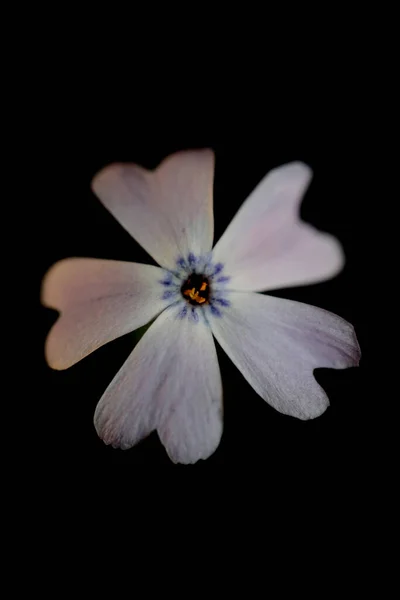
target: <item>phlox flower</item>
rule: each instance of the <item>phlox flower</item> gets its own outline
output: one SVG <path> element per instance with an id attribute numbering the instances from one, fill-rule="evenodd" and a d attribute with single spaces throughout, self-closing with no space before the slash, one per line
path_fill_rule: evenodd
<path id="1" fill-rule="evenodd" d="M 304 420 L 319 417 L 329 405 L 327 395 L 314 378 L 313 369 L 321 367 L 341 369 L 357 365 L 361 355 L 353 327 L 340 317 L 323 309 L 257 292 L 315 283 L 332 277 L 343 268 L 344 256 L 339 241 L 299 219 L 299 206 L 312 175 L 310 168 L 299 161 L 287 164 L 269 172 L 245 201 L 213 249 L 213 195 L 214 153 L 208 149 L 177 153 L 166 158 L 153 172 L 132 164 L 113 164 L 100 171 L 92 182 L 93 191 L 115 218 L 155 260 L 159 266 L 86 258 L 65 259 L 55 264 L 45 276 L 42 291 L 42 303 L 61 312 L 47 338 L 45 351 L 48 364 L 55 369 L 66 369 L 104 344 L 154 320 L 99 400 L 94 418 L 96 430 L 105 443 L 124 449 L 130 448 L 155 430 L 172 461 L 189 464 L 208 457 L 218 448 L 223 429 L 222 383 L 213 336 L 256 392 L 279 412 Z"/>

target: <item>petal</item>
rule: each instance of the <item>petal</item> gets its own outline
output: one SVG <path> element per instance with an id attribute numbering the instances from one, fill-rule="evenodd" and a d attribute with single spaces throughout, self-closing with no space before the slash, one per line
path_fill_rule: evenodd
<path id="1" fill-rule="evenodd" d="M 105 206 L 119 222 L 156 261 L 165 268 L 174 269 L 178 258 L 187 257 L 190 252 L 196 255 L 207 253 L 211 250 L 213 238 L 213 190 L 214 156 L 212 150 L 207 150 L 179 152 L 168 157 L 152 172 L 133 164 L 113 164 L 105 168 L 96 175 L 92 183 L 93 190 Z"/>
<path id="2" fill-rule="evenodd" d="M 231 287 L 236 290 L 257 291 L 269 290 L 318 282 L 332 277 L 340 271 L 344 264 L 344 256 L 339 242 L 331 235 L 320 232 L 310 225 L 300 221 L 299 208 L 304 193 L 312 177 L 312 172 L 305 164 L 294 162 L 273 170 L 261 181 L 242 206 L 215 247 L 213 254 L 215 261 L 223 263 L 227 274 L 231 277 Z"/>
<path id="3" fill-rule="evenodd" d="M 222 387 L 215 346 L 210 329 L 201 321 L 194 323 L 178 317 L 177 306 L 167 308 L 150 327 L 133 351 L 100 400 L 95 413 L 95 426 L 99 436 L 108 444 L 127 450 L 155 429 L 173 462 L 192 463 L 208 457 L 217 449 L 222 433 Z"/>
<path id="4" fill-rule="evenodd" d="M 353 327 L 347 322 L 338 316 L 322 309 L 297 302 L 253 293 L 233 292 L 229 295 L 231 306 L 226 309 L 222 318 L 210 320 L 213 333 L 224 350 L 258 394 L 280 412 L 302 419 L 315 418 L 324 412 L 329 404 L 327 396 L 313 376 L 313 368 L 326 367 L 339 369 L 358 365 L 360 354 L 359 347 Z"/>
<path id="5" fill-rule="evenodd" d="M 70 258 L 56 263 L 45 276 L 42 289 L 42 301 L 44 305 L 56 309 L 62 313 L 47 337 L 45 350 L 46 358 L 50 366 L 55 369 L 65 369 L 74 364 L 104 344 L 140 327 L 148 322 L 165 308 L 168 304 L 162 299 L 163 289 L 159 282 L 163 274 L 159 267 L 119 261 L 76 258 Z"/>

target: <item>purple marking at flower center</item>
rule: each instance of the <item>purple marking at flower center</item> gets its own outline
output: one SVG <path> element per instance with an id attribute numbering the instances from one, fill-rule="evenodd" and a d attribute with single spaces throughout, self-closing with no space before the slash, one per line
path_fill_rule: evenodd
<path id="1" fill-rule="evenodd" d="M 214 272 L 213 275 L 214 276 L 221 272 L 223 270 L 224 266 L 222 263 L 217 263 L 215 266 Z"/>
<path id="2" fill-rule="evenodd" d="M 164 291 L 162 298 L 163 300 L 168 299 L 174 296 L 176 292 L 172 291 Z"/>
<path id="3" fill-rule="evenodd" d="M 217 297 L 219 298 L 215 298 L 214 301 L 221 305 L 226 307 L 230 306 L 230 302 L 227 300 L 223 298 Z"/>
<path id="4" fill-rule="evenodd" d="M 223 285 L 213 290 L 213 284 L 223 284 L 230 280 L 230 276 L 216 276 L 224 270 L 224 263 L 212 263 L 212 252 L 198 256 L 191 252 L 186 257 L 180 256 L 176 259 L 177 270 L 165 270 L 162 280 L 158 282 L 163 286 L 170 288 L 163 292 L 161 299 L 181 305 L 178 314 L 179 319 L 187 317 L 193 322 L 198 323 L 201 317 L 208 325 L 207 315 L 212 315 L 219 318 L 224 316 L 219 307 L 230 307 L 230 301 L 224 297 Z"/>
<path id="5" fill-rule="evenodd" d="M 188 258 L 189 265 L 192 269 L 194 267 L 197 261 L 195 255 L 193 253 L 189 253 Z"/>
<path id="6" fill-rule="evenodd" d="M 182 319 L 187 315 L 187 305 L 184 305 L 180 311 L 178 315 L 179 318 Z"/>
<path id="7" fill-rule="evenodd" d="M 221 317 L 222 315 L 222 314 L 218 308 L 214 305 L 212 304 L 210 307 L 211 311 L 214 316 Z"/>

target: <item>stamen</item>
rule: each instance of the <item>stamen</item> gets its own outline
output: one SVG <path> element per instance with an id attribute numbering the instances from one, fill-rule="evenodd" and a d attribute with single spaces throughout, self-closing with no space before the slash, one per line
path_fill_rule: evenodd
<path id="1" fill-rule="evenodd" d="M 208 302 L 210 290 L 208 279 L 202 275 L 192 273 L 184 283 L 181 288 L 182 295 L 190 304 L 195 305 L 201 305 Z"/>

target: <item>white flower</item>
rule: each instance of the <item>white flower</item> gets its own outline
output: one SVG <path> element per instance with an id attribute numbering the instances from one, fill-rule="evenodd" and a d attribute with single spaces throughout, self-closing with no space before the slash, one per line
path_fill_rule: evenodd
<path id="1" fill-rule="evenodd" d="M 222 386 L 213 335 L 256 392 L 278 411 L 302 419 L 312 419 L 322 414 L 329 405 L 328 397 L 312 375 L 316 367 L 344 368 L 357 365 L 360 353 L 353 327 L 341 318 L 322 309 L 254 292 L 322 281 L 337 274 L 345 262 L 341 247 L 332 236 L 318 231 L 299 219 L 299 205 L 311 178 L 311 170 L 302 163 L 291 163 L 269 172 L 244 203 L 213 250 L 213 188 L 214 154 L 209 150 L 179 152 L 166 158 L 153 173 L 135 165 L 116 164 L 105 167 L 92 181 L 93 190 L 111 213 L 161 267 L 133 263 L 81 258 L 66 259 L 53 266 L 45 277 L 42 296 L 44 304 L 60 311 L 61 315 L 50 332 L 46 344 L 46 358 L 51 367 L 64 370 L 106 343 L 156 319 L 134 349 L 99 401 L 94 418 L 96 430 L 105 443 L 127 450 L 155 429 L 173 462 L 190 463 L 209 457 L 219 445 L 223 427 Z"/>

